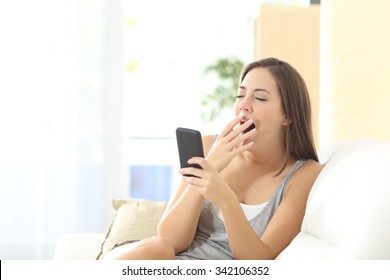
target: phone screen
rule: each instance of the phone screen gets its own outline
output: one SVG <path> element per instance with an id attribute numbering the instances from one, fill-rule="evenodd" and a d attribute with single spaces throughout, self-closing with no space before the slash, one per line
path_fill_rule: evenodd
<path id="1" fill-rule="evenodd" d="M 180 163 L 181 168 L 189 167 L 202 168 L 196 164 L 189 164 L 187 161 L 193 157 L 204 157 L 202 138 L 201 134 L 199 131 L 191 129 L 180 127 L 176 129 L 176 135 L 179 155 Z M 189 174 L 184 176 L 190 176 Z"/>

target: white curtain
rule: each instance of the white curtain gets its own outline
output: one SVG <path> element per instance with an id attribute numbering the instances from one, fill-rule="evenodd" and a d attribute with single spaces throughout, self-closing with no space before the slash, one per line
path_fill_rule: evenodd
<path id="1" fill-rule="evenodd" d="M 126 177 L 122 159 L 122 74 L 123 70 L 121 33 L 122 19 L 120 0 L 15 0 L 0 2 L 0 222 L 0 259 L 49 259 L 53 257 L 55 243 L 60 235 L 75 232 L 102 232 L 106 230 L 112 214 L 110 200 L 125 195 Z"/>

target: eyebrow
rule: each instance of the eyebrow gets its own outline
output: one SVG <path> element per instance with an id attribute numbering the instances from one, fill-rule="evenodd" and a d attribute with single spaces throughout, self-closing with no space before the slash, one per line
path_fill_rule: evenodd
<path id="1" fill-rule="evenodd" d="M 258 88 L 254 89 L 254 92 L 266 92 L 270 94 L 271 94 L 268 90 L 261 88 Z M 246 90 L 247 89 L 243 86 L 239 86 L 240 89 Z"/>

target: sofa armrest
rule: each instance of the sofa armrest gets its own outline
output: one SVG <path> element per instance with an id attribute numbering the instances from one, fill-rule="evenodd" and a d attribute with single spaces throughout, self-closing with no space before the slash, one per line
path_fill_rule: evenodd
<path id="1" fill-rule="evenodd" d="M 101 248 L 101 245 L 105 237 L 105 233 L 79 233 L 77 234 L 70 234 L 61 236 L 57 242 L 54 255 L 54 260 L 95 260 Z"/>

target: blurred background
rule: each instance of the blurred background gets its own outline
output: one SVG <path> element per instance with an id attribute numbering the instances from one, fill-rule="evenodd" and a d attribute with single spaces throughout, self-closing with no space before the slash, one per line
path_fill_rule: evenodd
<path id="1" fill-rule="evenodd" d="M 388 103 L 390 99 L 386 79 L 389 75 L 390 23 L 387 13 L 390 3 L 384 0 L 362 1 L 325 0 L 321 1 L 209 0 L 186 1 L 172 0 L 24 0 L 0 1 L 0 259 L 52 259 L 58 236 L 69 233 L 106 231 L 112 216 L 111 199 L 123 197 L 167 200 L 178 181 L 178 157 L 175 139 L 175 128 L 181 126 L 197 129 L 204 134 L 218 133 L 233 116 L 231 111 L 238 75 L 242 65 L 263 57 L 277 56 L 291 63 L 301 72 L 309 87 L 313 105 L 313 125 L 317 147 L 321 148 L 333 142 L 358 137 L 372 137 L 388 140 L 390 136 Z"/>

